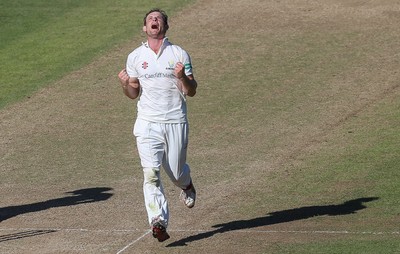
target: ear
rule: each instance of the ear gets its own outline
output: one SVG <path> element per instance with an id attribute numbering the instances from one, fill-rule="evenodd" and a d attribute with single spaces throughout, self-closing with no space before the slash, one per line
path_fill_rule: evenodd
<path id="1" fill-rule="evenodd" d="M 143 26 L 142 30 L 143 28 L 143 32 L 145 32 L 146 34 L 147 28 L 146 30 L 146 26 Z"/>

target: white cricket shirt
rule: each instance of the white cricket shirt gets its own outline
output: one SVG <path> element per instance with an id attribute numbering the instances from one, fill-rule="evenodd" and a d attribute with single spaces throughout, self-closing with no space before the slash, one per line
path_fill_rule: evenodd
<path id="1" fill-rule="evenodd" d="M 143 44 L 128 55 L 126 66 L 127 73 L 131 77 L 137 77 L 139 81 L 141 88 L 139 99 L 137 104 L 138 118 L 151 122 L 168 123 L 180 123 L 187 122 L 187 109 L 185 96 L 178 84 L 178 80 L 174 75 L 174 69 L 177 62 L 182 62 L 185 67 L 185 75 L 192 75 L 192 69 L 190 57 L 187 52 L 180 47 L 169 42 L 167 38 L 164 38 L 163 44 L 158 54 L 151 50 L 147 42 Z"/>

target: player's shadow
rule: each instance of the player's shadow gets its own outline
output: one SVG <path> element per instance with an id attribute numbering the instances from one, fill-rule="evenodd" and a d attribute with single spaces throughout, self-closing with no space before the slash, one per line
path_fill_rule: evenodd
<path id="1" fill-rule="evenodd" d="M 108 193 L 113 188 L 103 187 L 97 187 L 93 188 L 82 189 L 66 192 L 67 196 L 63 197 L 35 203 L 13 206 L 11 206 L 0 208 L 0 222 L 19 215 L 29 213 L 36 212 L 53 208 L 59 207 L 72 206 L 82 204 L 95 202 L 104 201 L 110 198 L 114 194 Z"/>
<path id="2" fill-rule="evenodd" d="M 209 238 L 218 233 L 224 233 L 229 231 L 249 229 L 257 227 L 270 225 L 293 221 L 305 219 L 316 216 L 321 216 L 325 215 L 332 216 L 346 215 L 355 213 L 360 210 L 367 208 L 363 203 L 370 202 L 380 198 L 374 197 L 368 197 L 366 198 L 360 198 L 344 202 L 344 203 L 336 205 L 312 206 L 303 207 L 269 213 L 265 216 L 247 220 L 238 220 L 212 226 L 215 230 L 201 233 L 184 238 L 167 245 L 167 247 L 186 246 L 188 243 Z"/>

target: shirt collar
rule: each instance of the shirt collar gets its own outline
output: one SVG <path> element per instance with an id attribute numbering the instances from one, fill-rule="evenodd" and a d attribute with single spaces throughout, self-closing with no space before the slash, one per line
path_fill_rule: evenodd
<path id="1" fill-rule="evenodd" d="M 170 44 L 169 39 L 168 41 L 168 37 L 164 37 L 162 45 L 160 49 L 161 52 L 166 46 Z M 149 48 L 149 45 L 147 40 L 146 42 L 142 42 L 142 46 L 143 45 L 148 48 Z"/>

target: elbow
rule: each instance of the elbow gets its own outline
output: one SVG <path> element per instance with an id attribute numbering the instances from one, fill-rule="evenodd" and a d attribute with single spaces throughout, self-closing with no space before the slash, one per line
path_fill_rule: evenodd
<path id="1" fill-rule="evenodd" d="M 192 97 L 196 95 L 197 89 L 197 83 L 194 79 L 192 80 L 191 81 L 191 89 L 189 89 L 189 92 L 188 90 L 187 96 Z"/>
<path id="2" fill-rule="evenodd" d="M 190 91 L 186 94 L 188 95 L 186 96 L 193 97 L 196 95 L 196 89 L 194 89 Z"/>
<path id="3" fill-rule="evenodd" d="M 129 98 L 134 100 L 135 99 L 139 96 L 139 91 L 138 93 L 137 89 L 124 89 L 124 91 L 123 91 L 125 95 Z"/>

